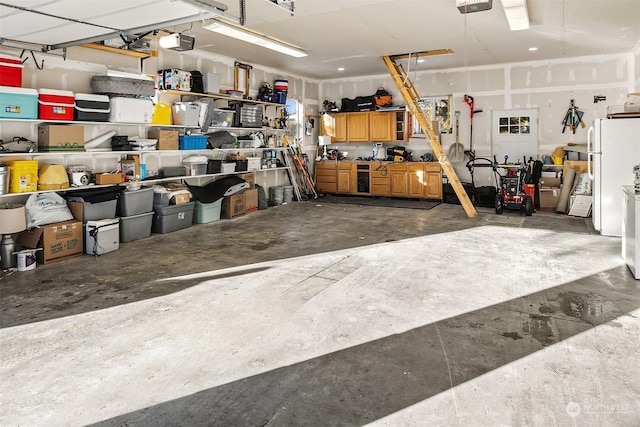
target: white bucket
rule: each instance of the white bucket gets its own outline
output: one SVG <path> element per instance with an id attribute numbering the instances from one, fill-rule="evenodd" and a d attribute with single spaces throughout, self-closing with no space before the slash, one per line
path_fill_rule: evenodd
<path id="1" fill-rule="evenodd" d="M 25 271 L 34 270 L 36 267 L 36 258 L 35 249 L 27 249 L 16 253 L 17 257 L 17 271 Z"/>

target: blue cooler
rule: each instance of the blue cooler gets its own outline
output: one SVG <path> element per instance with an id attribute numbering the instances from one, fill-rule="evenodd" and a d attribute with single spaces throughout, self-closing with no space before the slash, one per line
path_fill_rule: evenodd
<path id="1" fill-rule="evenodd" d="M 5 86 L 0 86 L 0 118 L 33 119 L 38 118 L 38 91 L 35 89 Z"/>

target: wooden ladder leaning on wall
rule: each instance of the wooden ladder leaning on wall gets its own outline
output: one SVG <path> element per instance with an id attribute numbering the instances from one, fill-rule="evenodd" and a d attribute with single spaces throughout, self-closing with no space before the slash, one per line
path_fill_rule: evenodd
<path id="1" fill-rule="evenodd" d="M 470 200 L 440 143 L 424 111 L 420 108 L 418 104 L 420 97 L 417 92 L 402 64 L 397 64 L 395 60 L 416 58 L 422 56 L 428 56 L 453 53 L 448 49 L 435 50 L 401 55 L 383 56 L 382 58 L 389 71 L 394 82 L 402 95 L 409 110 L 416 118 L 425 136 L 431 147 L 436 158 L 440 164 L 463 207 L 468 217 L 473 217 L 477 215 L 475 208 Z"/>

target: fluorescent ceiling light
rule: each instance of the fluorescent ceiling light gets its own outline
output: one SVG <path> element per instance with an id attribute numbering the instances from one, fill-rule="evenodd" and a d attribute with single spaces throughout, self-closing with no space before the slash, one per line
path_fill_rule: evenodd
<path id="1" fill-rule="evenodd" d="M 266 48 L 296 57 L 303 57 L 307 56 L 307 53 L 295 46 L 269 37 L 245 28 L 215 20 L 211 23 L 203 26 L 204 29 L 231 37 Z"/>
<path id="2" fill-rule="evenodd" d="M 529 29 L 529 19 L 527 9 L 526 0 L 502 0 L 502 3 L 505 14 L 510 27 L 511 31 L 525 30 Z"/>
<path id="3" fill-rule="evenodd" d="M 492 0 L 456 0 L 456 6 L 462 14 L 470 13 L 489 10 L 492 8 Z"/>

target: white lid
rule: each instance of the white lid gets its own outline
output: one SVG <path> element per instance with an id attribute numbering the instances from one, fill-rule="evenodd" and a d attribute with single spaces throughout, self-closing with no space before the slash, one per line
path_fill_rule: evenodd
<path id="1" fill-rule="evenodd" d="M 107 70 L 107 71 L 106 75 L 112 77 L 120 77 L 137 79 L 142 80 L 154 81 L 152 78 L 144 74 L 130 73 L 113 70 Z"/>
<path id="2" fill-rule="evenodd" d="M 75 93 L 74 98 L 77 100 L 89 101 L 104 102 L 109 102 L 109 96 L 107 95 L 92 94 L 82 93 Z"/>
<path id="3" fill-rule="evenodd" d="M 190 157 L 183 159 L 183 163 L 208 163 L 208 158 L 205 156 L 190 156 Z"/>
<path id="4" fill-rule="evenodd" d="M 53 95 L 63 96 L 72 97 L 74 96 L 74 92 L 65 90 L 49 89 L 38 89 L 38 94 Z"/>
<path id="5" fill-rule="evenodd" d="M 17 87 L 5 86 L 0 86 L 0 92 L 5 93 L 11 93 L 16 94 L 29 95 L 38 96 L 38 92 L 36 89 L 26 88 Z"/>
<path id="6" fill-rule="evenodd" d="M 0 60 L 4 59 L 13 61 L 17 61 L 21 63 L 22 61 L 20 57 L 13 55 L 4 53 L 0 53 Z"/>

